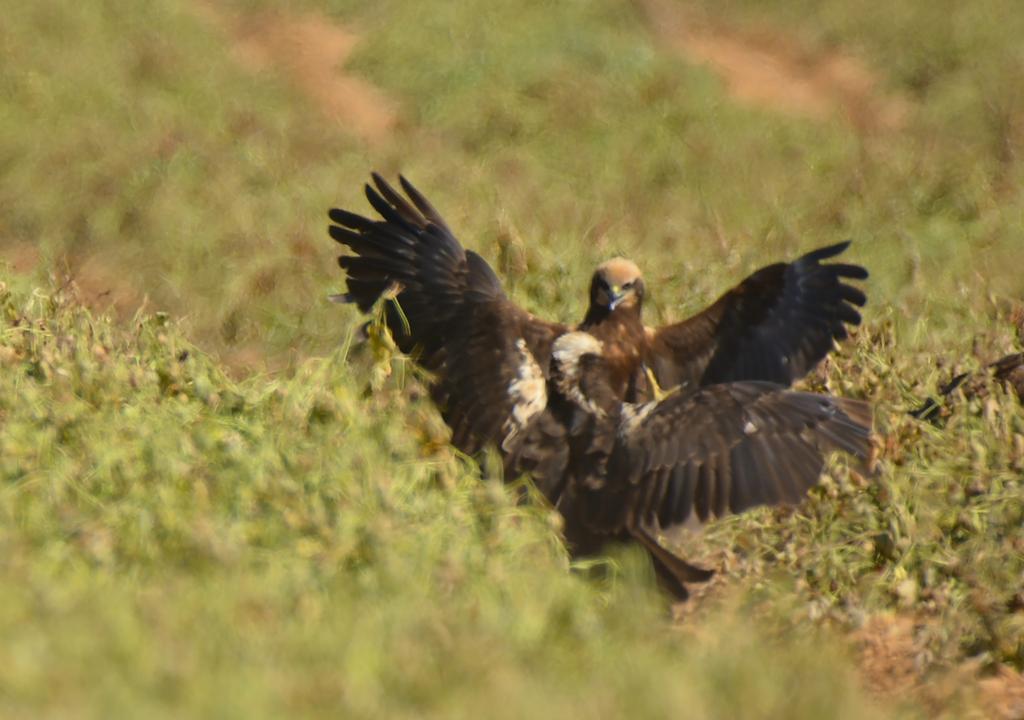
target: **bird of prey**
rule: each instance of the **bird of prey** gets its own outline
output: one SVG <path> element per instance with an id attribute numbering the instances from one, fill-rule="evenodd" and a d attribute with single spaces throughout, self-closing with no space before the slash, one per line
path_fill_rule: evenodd
<path id="1" fill-rule="evenodd" d="M 454 447 L 472 456 L 492 446 L 501 453 L 506 479 L 528 475 L 563 517 L 565 541 L 574 557 L 596 553 L 609 541 L 636 541 L 648 550 L 661 583 L 681 600 L 687 597 L 686 583 L 707 580 L 713 572 L 689 564 L 662 546 L 659 534 L 691 518 L 703 521 L 763 504 L 796 504 L 818 480 L 827 453 L 837 449 L 865 459 L 869 453 L 871 414 L 866 402 L 789 390 L 791 383 L 806 374 L 860 318 L 865 294 L 845 281 L 868 277 L 862 266 L 821 262 L 842 253 L 849 243 L 818 249 L 788 263 L 777 263 L 758 270 L 702 312 L 682 322 L 653 329 L 642 324 L 645 284 L 636 265 L 620 257 L 601 264 L 592 277 L 587 315 L 577 326 L 542 320 L 518 307 L 505 293 L 498 278 L 481 256 L 463 247 L 435 207 L 405 178 L 399 177 L 404 195 L 375 173 L 364 191 L 379 220 L 337 208 L 330 211 L 330 236 L 353 251 L 338 258 L 347 276 L 347 293 L 331 297 L 369 313 L 384 296 L 383 319 L 399 348 L 431 373 L 431 394 L 451 430 Z"/>

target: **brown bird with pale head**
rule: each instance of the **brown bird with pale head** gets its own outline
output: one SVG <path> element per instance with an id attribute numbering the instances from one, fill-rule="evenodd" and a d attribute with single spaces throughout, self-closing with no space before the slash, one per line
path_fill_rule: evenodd
<path id="1" fill-rule="evenodd" d="M 688 596 L 685 583 L 706 580 L 713 573 L 690 565 L 661 545 L 660 533 L 694 518 L 701 521 L 765 504 L 796 504 L 818 480 L 827 454 L 838 449 L 865 460 L 870 450 L 870 408 L 862 401 L 791 391 L 788 385 L 808 372 L 861 318 L 855 307 L 865 304 L 864 293 L 843 281 L 868 277 L 861 266 L 820 262 L 840 254 L 849 243 L 818 249 L 788 263 L 776 263 L 755 272 L 704 311 L 684 321 L 657 328 L 644 327 L 642 316 L 645 287 L 638 267 L 618 257 L 600 265 L 592 277 L 588 311 L 578 327 L 540 320 L 509 300 L 495 274 L 477 253 L 464 249 L 433 205 L 403 177 L 404 196 L 375 173 L 365 195 L 382 219 L 374 220 L 338 208 L 330 211 L 330 235 L 355 253 L 338 258 L 347 276 L 347 293 L 331 298 L 368 312 L 385 295 L 384 320 L 399 348 L 432 373 L 431 395 L 452 431 L 452 444 L 471 456 L 493 446 L 502 454 L 506 479 L 528 475 L 564 517 L 566 542 L 574 555 L 597 553 L 609 541 L 636 541 L 648 551 L 662 584 L 680 599 Z"/>
<path id="2" fill-rule="evenodd" d="M 579 328 L 590 333 L 606 344 L 605 358 L 608 364 L 612 385 L 617 395 L 624 398 L 636 395 L 637 370 L 647 344 L 646 332 L 642 322 L 642 305 L 644 293 L 644 285 L 639 268 L 632 262 L 623 258 L 614 258 L 599 265 L 592 277 L 588 310 Z"/>

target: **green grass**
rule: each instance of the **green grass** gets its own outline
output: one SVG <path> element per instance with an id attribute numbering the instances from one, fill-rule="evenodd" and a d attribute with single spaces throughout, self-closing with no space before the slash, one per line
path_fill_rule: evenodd
<path id="1" fill-rule="evenodd" d="M 272 716 L 286 714 L 365 716 L 524 716 L 531 713 L 672 716 L 685 707 L 695 717 L 737 716 L 739 701 L 755 703 L 762 716 L 820 717 L 841 697 L 847 718 L 871 716 L 838 652 L 809 628 L 782 644 L 724 615 L 706 641 L 692 642 L 686 629 L 666 633 L 668 620 L 643 567 L 630 556 L 602 587 L 570 572 L 549 509 L 517 506 L 502 487 L 483 483 L 443 446 L 427 453 L 424 441 L 396 419 L 397 390 L 370 403 L 344 356 L 305 361 L 290 379 L 233 382 L 162 317 L 141 318 L 124 329 L 94 318 L 64 295 L 34 292 L 3 290 L 3 489 L 0 498 L 0 656 L 6 669 L 0 685 L 0 711 L 17 714 Z M 817 676 L 812 688 L 798 690 L 799 677 Z M 726 689 L 750 685 L 741 698 Z"/>
<path id="2" fill-rule="evenodd" d="M 912 422 L 903 413 L 954 369 L 970 369 L 1015 347 L 1005 308 L 1024 294 L 1020 261 L 1024 231 L 1024 99 L 1019 90 L 1024 16 L 997 0 L 947 8 L 916 1 L 877 8 L 833 2 L 699 4 L 702 20 L 752 33 L 780 27 L 816 53 L 838 46 L 856 51 L 912 107 L 903 129 L 861 137 L 843 122 L 818 122 L 737 105 L 713 74 L 654 43 L 638 8 L 620 1 L 427 4 L 303 0 L 290 11 L 317 11 L 356 26 L 365 39 L 347 66 L 397 99 L 402 120 L 387 143 L 366 146 L 326 120 L 285 76 L 240 68 L 225 36 L 188 3 L 99 1 L 75 6 L 48 0 L 0 7 L 0 252 L 13 259 L 39 256 L 27 275 L 4 270 L 0 313 L 0 715 L 430 716 L 787 717 L 878 717 L 880 701 L 861 689 L 847 633 L 891 610 L 915 618 L 920 675 L 935 688 L 950 668 L 1024 667 L 1024 412 L 1010 396 L 964 402 L 943 429 Z M 679 625 L 671 625 L 638 556 L 615 554 L 605 579 L 569 570 L 551 511 L 484 482 L 446 446 L 444 427 L 401 361 L 347 346 L 358 317 L 323 300 L 342 285 L 324 227 L 330 205 L 365 208 L 358 190 L 371 169 L 406 172 L 440 207 L 465 243 L 493 261 L 516 299 L 537 313 L 569 320 L 580 317 L 592 265 L 614 253 L 630 254 L 647 272 L 653 321 L 693 312 L 757 265 L 852 236 L 851 258 L 871 269 L 864 329 L 811 384 L 876 402 L 883 449 L 879 474 L 865 480 L 839 466 L 797 513 L 755 512 L 680 542 L 726 572 L 722 588 Z M 974 708 L 969 686 L 963 695 L 936 690 L 950 714 Z M 251 0 L 230 7 L 256 13 L 272 4 Z"/>

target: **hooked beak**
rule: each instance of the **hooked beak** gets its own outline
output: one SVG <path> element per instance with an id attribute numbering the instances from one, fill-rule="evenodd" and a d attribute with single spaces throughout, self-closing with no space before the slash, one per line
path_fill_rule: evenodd
<path id="1" fill-rule="evenodd" d="M 611 287 L 611 293 L 610 300 L 608 305 L 609 311 L 613 311 L 622 303 L 626 296 L 626 293 L 622 292 L 618 286 Z"/>

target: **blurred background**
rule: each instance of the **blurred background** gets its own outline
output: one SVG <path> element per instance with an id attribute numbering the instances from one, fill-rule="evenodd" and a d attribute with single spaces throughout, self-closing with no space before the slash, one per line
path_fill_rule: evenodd
<path id="1" fill-rule="evenodd" d="M 1021 298 L 1024 107 L 1024 15 L 1014 1 L 858 3 L 824 0 L 744 1 L 619 0 L 495 3 L 352 2 L 341 0 L 62 3 L 45 1 L 4 7 L 0 113 L 0 255 L 19 273 L 73 279 L 94 306 L 130 316 L 141 304 L 185 319 L 191 336 L 239 372 L 292 367 L 297 357 L 325 353 L 342 334 L 351 314 L 323 302 L 341 284 L 324 218 L 329 206 L 367 209 L 360 190 L 370 170 L 408 175 L 446 213 L 463 242 L 496 264 L 521 303 L 568 320 L 580 315 L 587 273 L 597 261 L 617 252 L 634 257 L 650 277 L 654 319 L 675 318 L 700 306 L 755 266 L 845 238 L 856 241 L 849 256 L 872 269 L 869 314 L 893 307 L 901 318 L 926 318 L 938 328 L 961 322 L 968 310 L 984 310 L 992 295 Z"/>

